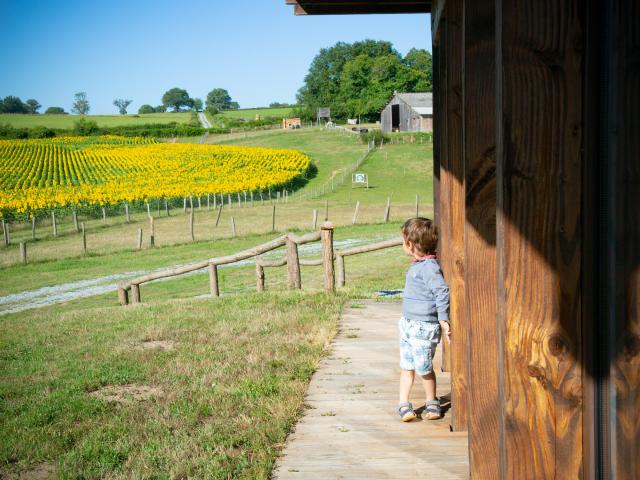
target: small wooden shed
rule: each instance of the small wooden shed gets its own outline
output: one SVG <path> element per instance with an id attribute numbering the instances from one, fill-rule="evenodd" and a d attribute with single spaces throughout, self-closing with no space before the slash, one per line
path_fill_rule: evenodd
<path id="1" fill-rule="evenodd" d="M 391 132 L 395 131 L 406 132 L 431 132 L 433 129 L 433 100 L 432 93 L 428 92 L 412 93 L 401 93 L 395 92 L 392 98 L 381 113 L 381 127 L 383 132 Z"/>

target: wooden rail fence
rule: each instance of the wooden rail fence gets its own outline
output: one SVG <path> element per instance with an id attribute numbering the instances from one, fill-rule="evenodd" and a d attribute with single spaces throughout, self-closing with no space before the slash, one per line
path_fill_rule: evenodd
<path id="1" fill-rule="evenodd" d="M 324 280 L 324 291 L 331 293 L 335 292 L 335 275 L 334 262 L 338 260 L 338 286 L 343 287 L 345 283 L 345 268 L 344 257 L 402 245 L 402 239 L 398 238 L 343 250 L 335 250 L 333 242 L 333 223 L 325 222 L 319 231 L 299 236 L 291 233 L 283 235 L 273 240 L 231 255 L 213 258 L 174 268 L 148 274 L 118 285 L 118 298 L 121 305 L 141 302 L 140 286 L 145 283 L 172 277 L 207 268 L 209 273 L 209 289 L 212 297 L 220 297 L 220 291 L 218 277 L 218 266 L 235 263 L 255 257 L 256 269 L 256 289 L 259 293 L 265 290 L 265 268 L 287 266 L 288 278 L 288 288 L 293 289 L 302 289 L 300 266 L 323 266 Z M 298 245 L 321 241 L 322 256 L 317 259 L 299 259 Z M 278 260 L 264 260 L 261 255 L 286 245 L 286 255 Z"/>

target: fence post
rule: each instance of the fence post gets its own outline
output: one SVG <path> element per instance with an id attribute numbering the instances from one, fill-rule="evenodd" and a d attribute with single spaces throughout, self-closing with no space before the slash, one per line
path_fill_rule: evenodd
<path id="1" fill-rule="evenodd" d="M 233 208 L 231 196 L 232 195 L 228 194 L 228 200 L 227 205 L 228 203 L 229 208 Z"/>
<path id="2" fill-rule="evenodd" d="M 225 204 L 221 203 L 220 207 L 219 207 L 215 223 L 215 227 L 217 227 L 219 223 L 220 218 L 223 207 L 223 205 Z"/>
<path id="3" fill-rule="evenodd" d="M 387 223 L 388 223 L 390 214 L 390 197 L 387 198 L 387 203 L 385 208 L 384 217 L 384 222 Z"/>
<path id="4" fill-rule="evenodd" d="M 329 219 L 329 213 L 328 200 L 325 200 L 325 221 L 326 223 Z"/>
<path id="5" fill-rule="evenodd" d="M 344 287 L 345 285 L 345 267 L 344 256 L 337 253 L 336 254 L 337 265 L 338 273 L 338 286 L 340 287 Z"/>
<path id="6" fill-rule="evenodd" d="M 52 228 L 53 236 L 56 237 L 57 237 L 57 226 L 55 214 L 55 210 L 51 212 L 52 216 Z"/>
<path id="7" fill-rule="evenodd" d="M 193 207 L 190 211 L 189 220 L 189 227 L 191 239 L 193 241 L 195 240 L 194 233 L 194 214 Z"/>
<path id="8" fill-rule="evenodd" d="M 36 238 L 36 220 L 35 215 L 33 215 L 31 220 L 32 224 L 32 239 L 35 240 Z"/>
<path id="9" fill-rule="evenodd" d="M 142 247 L 142 237 L 143 235 L 142 228 L 138 228 L 137 243 L 137 248 L 140 250 Z"/>
<path id="10" fill-rule="evenodd" d="M 27 258 L 26 245 L 24 241 L 23 241 L 19 243 L 20 257 L 22 263 L 25 264 L 27 263 Z"/>
<path id="11" fill-rule="evenodd" d="M 357 217 L 360 204 L 360 203 L 361 202 L 357 201 L 353 215 L 352 220 L 352 224 L 355 225 L 357 221 Z"/>
<path id="12" fill-rule="evenodd" d="M 75 228 L 76 233 L 79 233 L 79 229 L 77 213 L 76 209 L 74 208 L 72 212 L 72 216 L 74 225 L 74 230 Z"/>
<path id="13" fill-rule="evenodd" d="M 253 207 L 254 205 L 254 194 L 252 190 L 250 193 L 250 206 Z"/>
<path id="14" fill-rule="evenodd" d="M 235 238 L 236 236 L 236 226 L 234 216 L 231 216 L 231 222 L 232 238 Z"/>
<path id="15" fill-rule="evenodd" d="M 127 204 L 125 204 L 125 211 L 126 223 L 130 223 L 130 218 L 129 205 Z"/>
<path id="16" fill-rule="evenodd" d="M 192 212 L 194 207 L 193 200 L 193 195 L 191 195 L 189 197 L 190 205 L 190 209 Z"/>
<path id="17" fill-rule="evenodd" d="M 106 207 L 102 207 L 102 213 L 103 219 L 103 223 L 106 223 Z"/>
<path id="18" fill-rule="evenodd" d="M 123 284 L 119 284 L 118 287 L 118 297 L 120 305 L 124 306 L 128 305 L 129 301 L 128 296 L 128 290 L 124 288 Z"/>
<path id="19" fill-rule="evenodd" d="M 318 213 L 317 209 L 314 209 L 313 212 L 312 228 L 314 231 L 317 230 L 317 223 Z"/>
<path id="20" fill-rule="evenodd" d="M 140 285 L 136 284 L 132 284 L 131 286 L 132 298 L 132 304 L 141 303 Z"/>
<path id="21" fill-rule="evenodd" d="M 160 200 L 161 199 L 157 198 L 157 217 L 160 217 Z"/>
<path id="22" fill-rule="evenodd" d="M 257 292 L 263 292 L 265 288 L 265 280 L 264 269 L 256 260 L 256 286 Z"/>
<path id="23" fill-rule="evenodd" d="M 210 210 L 210 194 L 207 194 L 207 210 Z"/>
<path id="24" fill-rule="evenodd" d="M 208 266 L 209 274 L 210 292 L 212 297 L 220 297 L 218 280 L 217 265 L 213 264 L 214 263 L 209 263 L 209 268 Z"/>
<path id="25" fill-rule="evenodd" d="M 419 194 L 416 194 L 415 205 L 416 217 L 419 217 Z"/>
<path id="26" fill-rule="evenodd" d="M 169 211 L 169 207 L 167 198 L 164 199 L 164 200 L 166 216 L 168 217 L 170 216 Z"/>
<path id="27" fill-rule="evenodd" d="M 275 232 L 275 228 L 276 210 L 276 206 L 277 205 L 273 204 L 272 209 L 272 232 Z"/>
<path id="28" fill-rule="evenodd" d="M 237 192 L 238 208 L 242 208 L 242 202 L 240 192 Z"/>
<path id="29" fill-rule="evenodd" d="M 4 247 L 9 246 L 10 242 L 9 233 L 9 225 L 3 218 L 2 223 L 4 240 L 4 245 L 6 246 Z"/>
<path id="30" fill-rule="evenodd" d="M 298 245 L 287 236 L 286 240 L 287 256 L 288 284 L 290 289 L 301 289 L 301 284 L 300 269 L 298 251 Z"/>
<path id="31" fill-rule="evenodd" d="M 86 254 L 87 252 L 87 244 L 86 235 L 85 224 L 83 221 L 81 224 L 82 237 L 83 245 L 83 253 Z"/>
<path id="32" fill-rule="evenodd" d="M 217 195 L 215 192 L 213 195 L 213 206 L 214 210 L 217 209 Z"/>
<path id="33" fill-rule="evenodd" d="M 264 200 L 262 190 L 259 191 L 260 197 L 261 205 L 264 205 Z"/>
<path id="34" fill-rule="evenodd" d="M 334 254 L 333 247 L 333 230 L 334 228 L 332 223 L 327 221 L 321 226 L 321 239 L 323 263 L 324 275 L 324 285 L 325 291 L 331 293 L 335 292 Z"/>
<path id="35" fill-rule="evenodd" d="M 150 246 L 153 247 L 155 246 L 155 235 L 154 218 L 152 217 L 149 218 L 150 224 Z"/>
<path id="36" fill-rule="evenodd" d="M 187 205 L 186 200 L 186 196 L 184 196 L 183 199 L 183 213 L 186 214 Z"/>
<path id="37" fill-rule="evenodd" d="M 201 201 L 201 197 L 199 194 L 197 198 L 198 202 L 198 209 L 201 209 L 202 207 Z"/>

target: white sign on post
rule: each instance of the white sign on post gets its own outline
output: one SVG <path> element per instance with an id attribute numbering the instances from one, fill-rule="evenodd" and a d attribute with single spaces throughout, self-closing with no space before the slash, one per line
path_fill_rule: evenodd
<path id="1" fill-rule="evenodd" d="M 363 185 L 367 188 L 368 188 L 368 174 L 364 173 L 353 173 L 352 176 L 352 188 L 353 188 L 358 185 L 358 184 Z"/>

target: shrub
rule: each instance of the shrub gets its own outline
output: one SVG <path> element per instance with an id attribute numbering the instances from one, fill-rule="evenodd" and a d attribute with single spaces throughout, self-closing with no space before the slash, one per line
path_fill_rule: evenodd
<path id="1" fill-rule="evenodd" d="M 93 134 L 97 134 L 100 130 L 96 122 L 91 120 L 86 120 L 84 117 L 74 122 L 73 133 L 77 135 L 84 136 L 88 136 Z"/>
<path id="2" fill-rule="evenodd" d="M 138 110 L 138 114 L 144 114 L 155 113 L 156 110 L 155 110 L 153 106 L 147 104 L 143 104 Z"/>
<path id="3" fill-rule="evenodd" d="M 375 145 L 380 145 L 382 142 L 382 140 L 389 143 L 390 137 L 382 132 L 383 131 L 376 129 L 372 129 L 374 130 L 370 130 L 366 133 L 361 134 L 360 136 L 362 143 L 369 143 L 372 139 L 375 143 Z"/>
<path id="4" fill-rule="evenodd" d="M 57 136 L 54 130 L 44 126 L 37 126 L 30 129 L 29 136 L 31 138 L 51 138 Z"/>
<path id="5" fill-rule="evenodd" d="M 60 107 L 53 106 L 46 109 L 45 114 L 68 114 L 67 111 L 66 113 L 62 107 Z"/>

